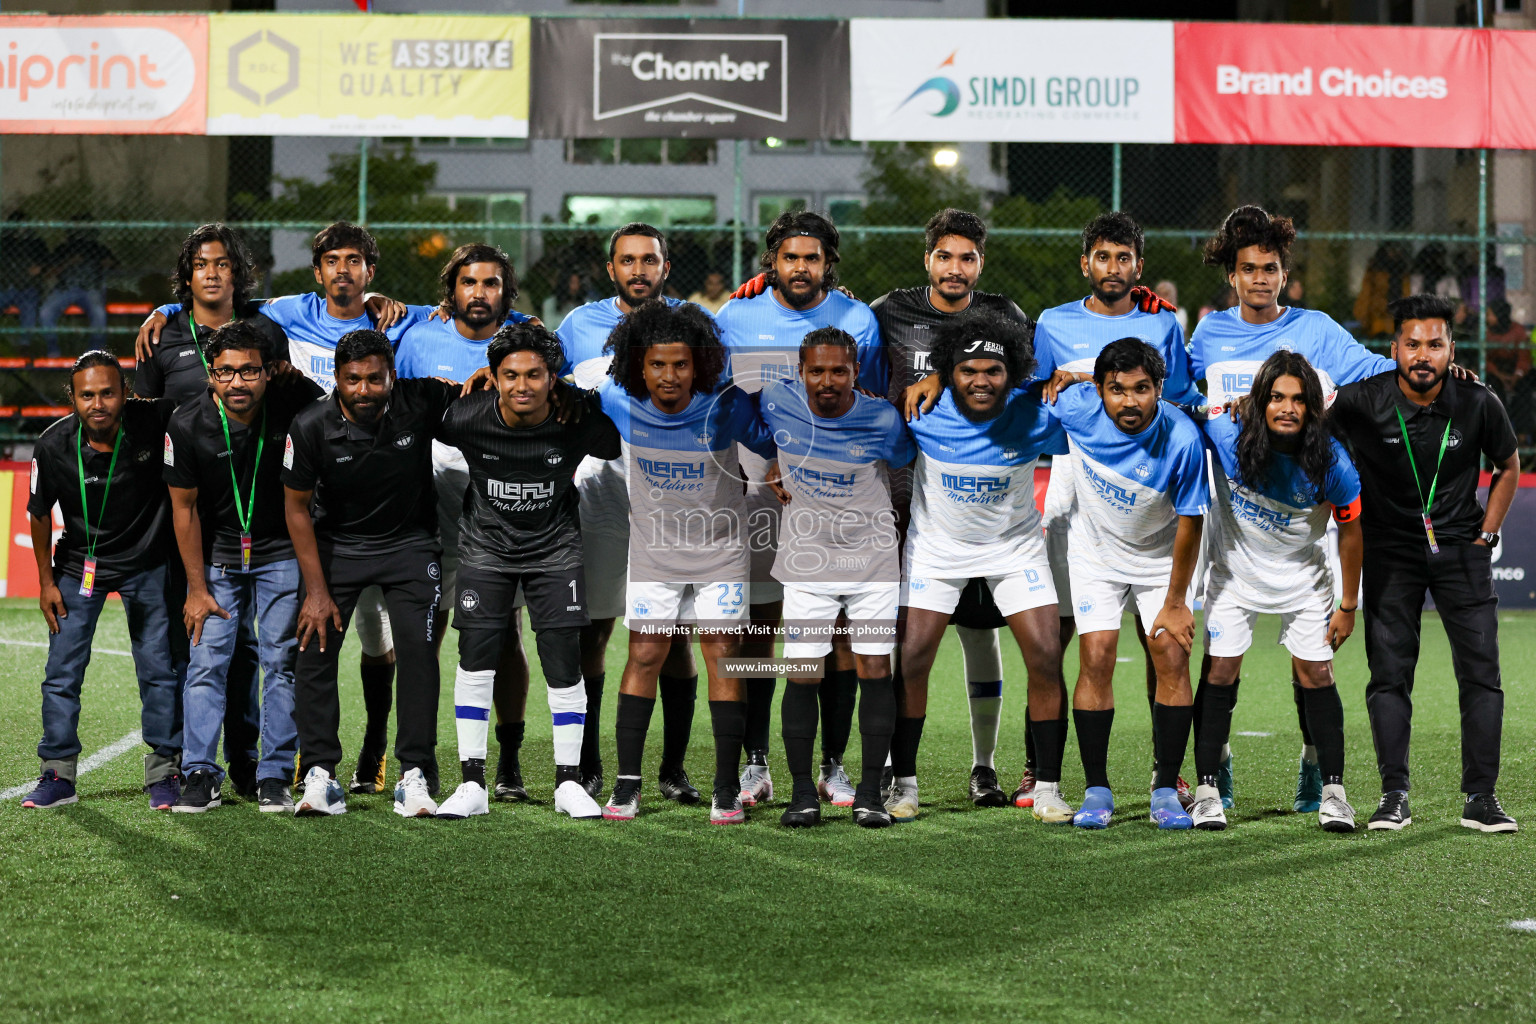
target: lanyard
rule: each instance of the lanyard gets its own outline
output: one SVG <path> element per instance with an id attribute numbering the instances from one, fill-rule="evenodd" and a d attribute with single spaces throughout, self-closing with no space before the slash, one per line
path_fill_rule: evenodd
<path id="1" fill-rule="evenodd" d="M 78 475 L 82 504 L 82 516 L 85 528 L 87 547 L 81 585 L 81 596 L 90 597 L 94 588 L 96 563 L 94 552 L 104 518 L 107 501 L 123 434 L 123 430 L 120 423 L 114 442 L 108 475 L 104 486 L 102 503 L 94 537 L 91 530 L 83 464 L 80 448 L 83 443 L 83 427 L 77 427 L 77 441 L 76 450 Z"/>
<path id="2" fill-rule="evenodd" d="M 1422 503 L 1422 520 L 1432 553 L 1438 554 L 1438 547 L 1430 514 L 1438 481 L 1438 476 L 1448 444 L 1451 422 L 1449 417 L 1442 435 L 1434 473 L 1429 486 L 1428 497 L 1424 497 L 1423 486 L 1417 469 L 1411 441 L 1401 409 L 1395 407 L 1395 411 L 1416 484 L 1416 492 Z"/>
<path id="3" fill-rule="evenodd" d="M 196 351 L 204 367 L 206 373 L 209 371 L 209 367 L 197 336 L 197 330 L 194 317 L 192 312 L 188 311 L 187 316 L 187 321 L 194 345 Z M 232 317 L 229 322 L 233 324 L 239 317 Z"/>
<path id="4" fill-rule="evenodd" d="M 242 567 L 247 570 L 250 566 L 252 543 L 250 527 L 253 518 L 260 462 L 264 448 L 266 421 L 266 408 L 264 403 L 255 459 L 252 468 L 249 502 L 242 503 L 239 485 L 234 465 L 235 458 L 227 415 L 221 403 L 215 398 L 215 403 L 219 411 L 229 459 L 229 466 L 238 520 L 241 530 Z"/>

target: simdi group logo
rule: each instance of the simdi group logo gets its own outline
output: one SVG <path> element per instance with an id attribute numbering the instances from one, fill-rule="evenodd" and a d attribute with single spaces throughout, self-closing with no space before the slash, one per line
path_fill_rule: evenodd
<path id="1" fill-rule="evenodd" d="M 983 73 L 966 75 L 962 84 L 948 74 L 938 74 L 924 81 L 895 107 L 899 111 L 925 93 L 934 92 L 941 98 L 938 106 L 925 112 L 936 118 L 949 117 L 963 106 L 971 116 L 1002 118 L 1012 116 L 1011 112 L 1037 107 L 1112 111 L 1130 109 L 1141 90 L 1140 81 L 1135 76 L 991 74 L 989 69 Z M 954 69 L 961 50 L 955 49 L 939 64 L 938 69 Z"/>

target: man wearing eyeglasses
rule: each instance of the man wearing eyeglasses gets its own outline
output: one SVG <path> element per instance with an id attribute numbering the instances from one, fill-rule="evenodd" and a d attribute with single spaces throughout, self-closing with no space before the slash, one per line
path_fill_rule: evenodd
<path id="1" fill-rule="evenodd" d="M 189 584 L 183 622 L 193 641 L 184 694 L 184 791 L 171 810 L 196 814 L 220 805 L 224 772 L 217 763 L 217 745 L 224 716 L 227 669 L 243 619 L 255 622 L 263 677 L 257 799 L 261 812 L 292 811 L 291 787 L 297 742 L 293 713 L 299 569 L 287 528 L 280 475 L 284 440 L 294 415 L 324 392 L 307 378 L 271 383 L 268 372 L 274 356 L 267 338 L 247 321 L 235 321 L 215 331 L 204 346 L 211 386 L 208 393 L 181 406 L 171 418 L 165 437 L 163 476 L 170 490 L 176 539 Z"/>

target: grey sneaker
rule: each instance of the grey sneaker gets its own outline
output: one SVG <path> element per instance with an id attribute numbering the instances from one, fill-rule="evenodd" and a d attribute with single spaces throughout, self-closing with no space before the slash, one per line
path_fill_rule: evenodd
<path id="1" fill-rule="evenodd" d="M 291 813 L 294 809 L 291 787 L 281 779 L 265 779 L 258 782 L 258 803 L 260 811 L 266 813 Z"/>
<path id="2" fill-rule="evenodd" d="M 829 759 L 821 764 L 818 776 L 817 788 L 818 794 L 823 801 L 839 807 L 848 807 L 853 805 L 855 798 L 855 789 L 839 760 Z"/>
<path id="3" fill-rule="evenodd" d="M 1318 817 L 1320 826 L 1328 832 L 1351 833 L 1356 830 L 1354 808 L 1347 802 L 1343 785 L 1330 785 L 1322 786 Z"/>
<path id="4" fill-rule="evenodd" d="M 1216 831 L 1223 830 L 1228 827 L 1219 790 L 1216 786 L 1201 785 L 1196 787 L 1194 805 L 1188 810 L 1195 829 Z"/>

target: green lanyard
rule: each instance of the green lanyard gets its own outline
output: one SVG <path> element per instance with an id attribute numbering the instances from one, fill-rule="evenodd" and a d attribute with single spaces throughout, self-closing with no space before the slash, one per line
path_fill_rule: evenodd
<path id="1" fill-rule="evenodd" d="M 1424 497 L 1423 486 L 1417 469 L 1411 441 L 1401 409 L 1394 407 L 1416 484 L 1416 491 L 1422 502 L 1422 520 L 1432 554 L 1438 554 L 1438 547 L 1430 514 L 1438 481 L 1438 475 L 1448 444 L 1452 421 L 1448 418 L 1443 432 L 1435 467 L 1435 471 L 1430 484 L 1427 498 Z"/>
<path id="2" fill-rule="evenodd" d="M 197 331 L 195 321 L 192 313 L 188 310 L 187 317 L 187 321 L 195 348 L 205 370 L 205 374 L 209 372 L 209 367 L 197 336 Z"/>
<path id="3" fill-rule="evenodd" d="M 234 465 L 235 458 L 227 415 L 220 401 L 214 400 L 219 411 L 229 459 L 229 466 L 238 520 L 241 530 L 242 568 L 250 569 L 252 546 L 250 527 L 253 518 L 260 462 L 264 449 L 266 421 L 266 408 L 264 404 L 255 459 L 252 469 L 249 502 L 242 503 L 239 484 Z"/>
<path id="4" fill-rule="evenodd" d="M 87 547 L 81 585 L 81 595 L 89 597 L 94 589 L 96 561 L 93 554 L 99 537 L 116 462 L 118 457 L 123 430 L 120 424 L 114 440 L 109 470 L 103 492 L 103 497 L 94 538 L 90 524 L 83 460 L 80 449 L 83 444 L 83 426 L 77 427 L 76 457 L 82 504 L 82 516 L 85 528 Z"/>

